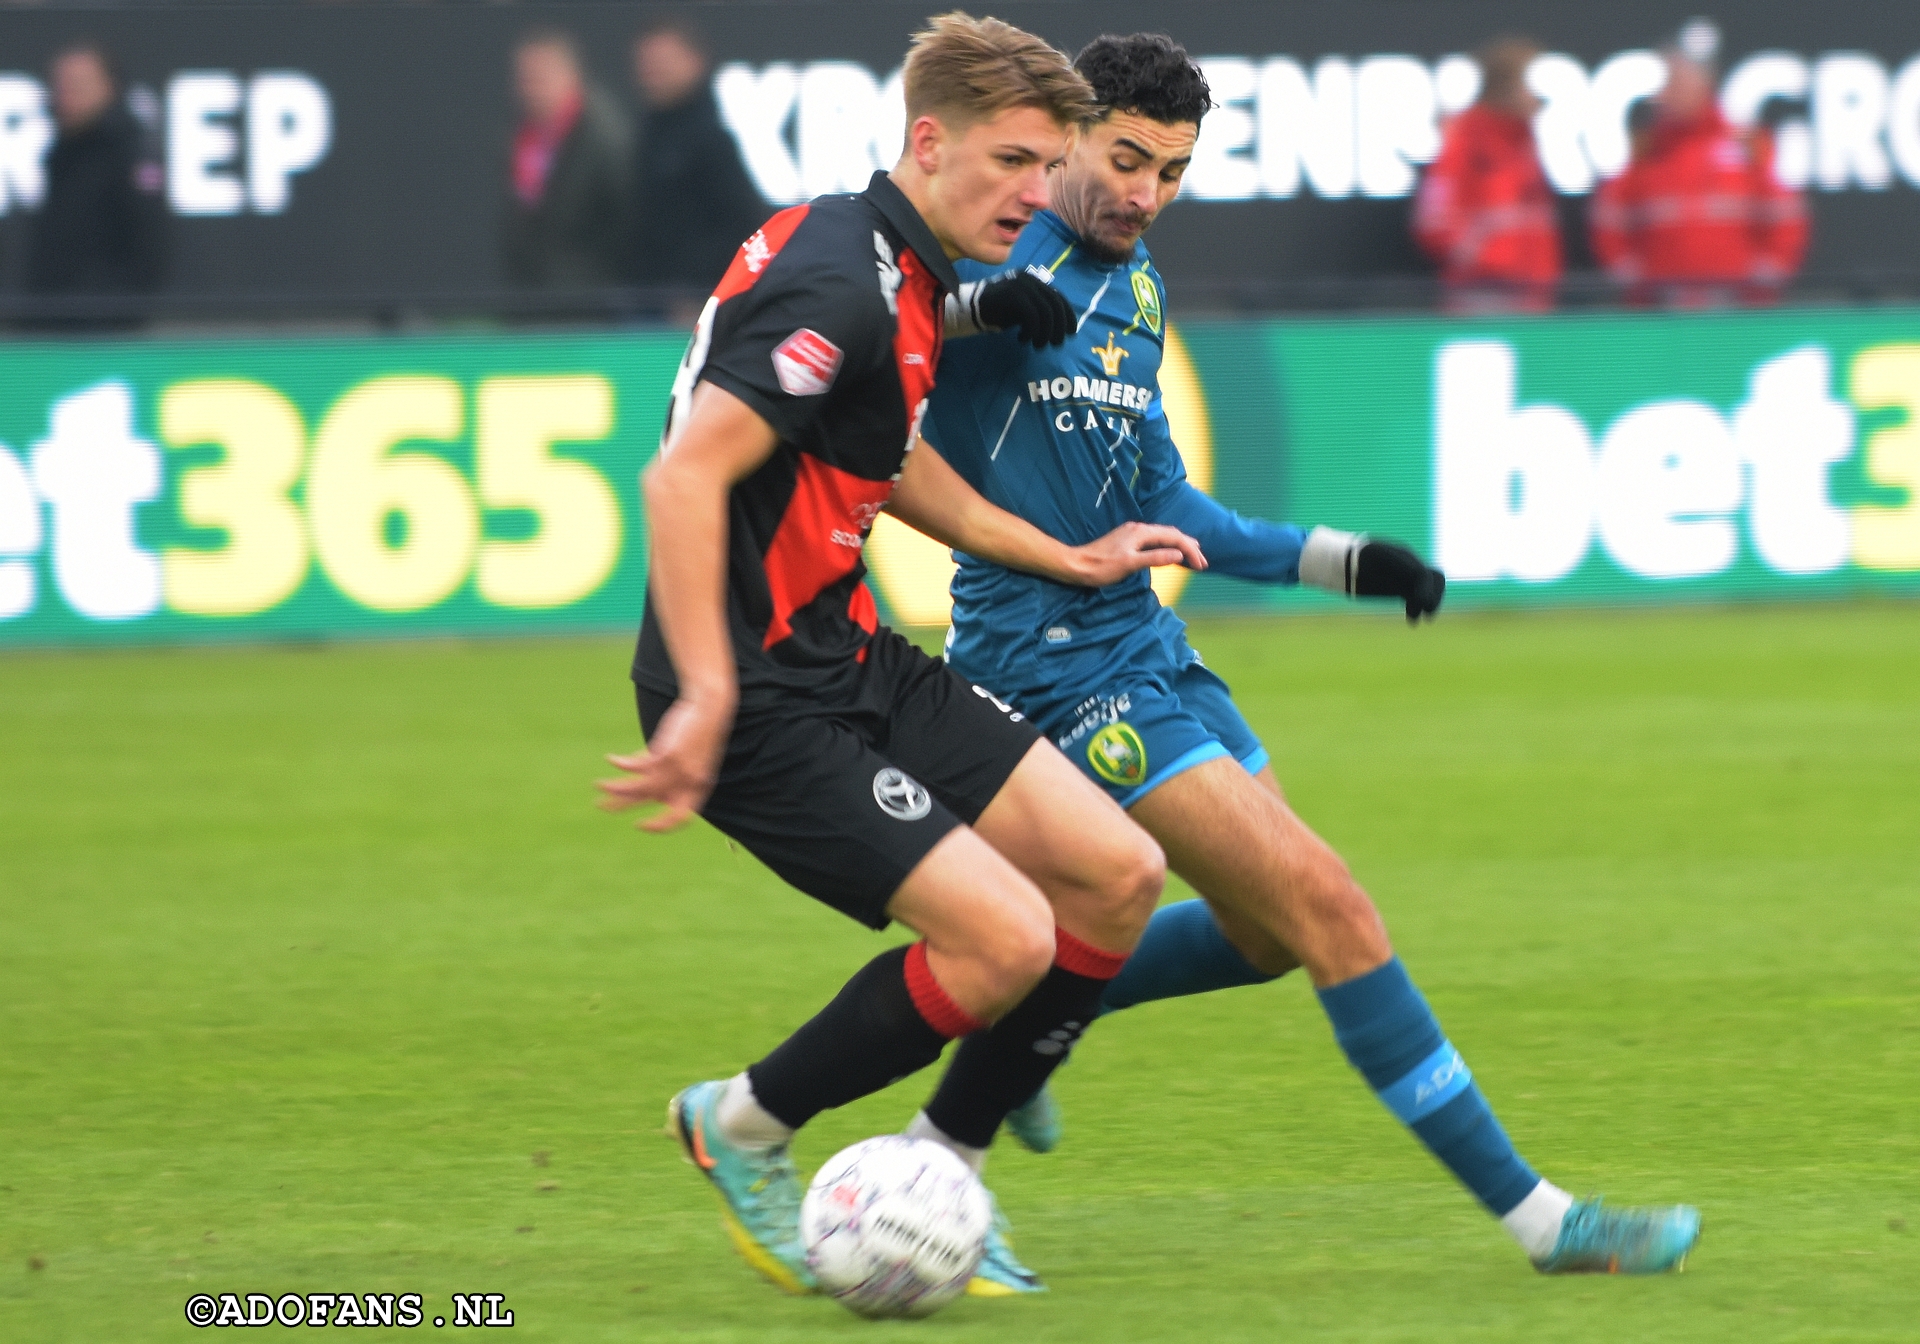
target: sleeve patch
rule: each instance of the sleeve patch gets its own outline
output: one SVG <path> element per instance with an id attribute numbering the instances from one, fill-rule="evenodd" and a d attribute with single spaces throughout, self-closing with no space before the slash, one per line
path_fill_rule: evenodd
<path id="1" fill-rule="evenodd" d="M 812 396 L 824 393 L 830 388 L 843 360 L 842 349 L 820 333 L 808 328 L 799 328 L 772 351 L 772 362 L 781 388 L 791 396 Z"/>

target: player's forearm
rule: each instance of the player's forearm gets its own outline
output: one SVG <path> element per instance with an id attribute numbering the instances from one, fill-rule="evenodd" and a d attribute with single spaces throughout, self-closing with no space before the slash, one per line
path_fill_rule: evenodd
<path id="1" fill-rule="evenodd" d="M 1085 557 L 1028 522 L 990 503 L 948 464 L 933 446 L 922 439 L 909 456 L 887 508 L 900 520 L 933 539 L 982 560 L 1067 583 L 1087 583 Z"/>
<path id="2" fill-rule="evenodd" d="M 906 493 L 897 491 L 888 507 L 900 520 L 947 546 L 985 561 L 1067 583 L 1085 583 L 1077 552 L 1026 521 L 986 501 L 955 475 L 958 489 Z"/>
<path id="3" fill-rule="evenodd" d="M 1228 509 L 1183 480 L 1145 503 L 1148 520 L 1177 527 L 1200 543 L 1212 571 L 1256 582 L 1290 585 L 1300 582 L 1300 556 L 1307 534 L 1300 526 L 1247 517 Z"/>
<path id="4" fill-rule="evenodd" d="M 728 481 L 675 459 L 657 459 L 644 476 L 644 490 L 651 540 L 649 593 L 676 675 L 680 699 L 705 703 L 730 714 L 738 698 L 737 676 L 727 621 L 726 565 Z"/>
<path id="5" fill-rule="evenodd" d="M 1012 569 L 1045 577 L 1061 583 L 1080 585 L 1090 582 L 1081 553 L 1022 519 L 977 497 L 970 507 L 963 510 L 955 539 L 947 544 L 974 557 Z"/>

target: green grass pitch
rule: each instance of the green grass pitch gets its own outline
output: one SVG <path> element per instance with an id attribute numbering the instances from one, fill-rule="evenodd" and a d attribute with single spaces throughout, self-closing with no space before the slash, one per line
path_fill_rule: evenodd
<path id="1" fill-rule="evenodd" d="M 1050 1294 L 1034 1301 L 963 1301 L 928 1323 L 879 1325 L 764 1287 L 726 1247 L 709 1191 L 658 1131 L 665 1098 L 684 1082 L 736 1071 L 825 1000 L 881 941 L 798 897 L 704 826 L 653 839 L 590 807 L 601 752 L 635 744 L 623 640 L 27 655 L 0 657 L 0 1338 L 10 1341 L 171 1339 L 188 1335 L 182 1304 L 195 1291 L 420 1291 L 430 1320 L 454 1292 L 504 1292 L 519 1338 L 561 1340 L 1275 1341 L 1915 1340 L 1920 1318 L 1920 608 L 1865 606 L 1453 617 L 1414 633 L 1384 615 L 1198 625 L 1194 642 L 1235 686 L 1298 808 L 1347 855 L 1523 1153 L 1569 1190 L 1703 1206 L 1707 1236 L 1683 1277 L 1545 1280 L 1363 1089 L 1301 980 L 1145 1008 L 1103 1022 L 1059 1079 L 1069 1140 L 1050 1158 L 1002 1148 L 989 1174 Z M 802 1165 L 907 1119 L 931 1083 L 923 1076 L 816 1123 L 798 1145 Z"/>

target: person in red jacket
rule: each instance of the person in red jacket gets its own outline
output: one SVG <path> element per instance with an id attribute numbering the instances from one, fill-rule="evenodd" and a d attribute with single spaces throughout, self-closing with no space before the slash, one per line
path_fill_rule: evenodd
<path id="1" fill-rule="evenodd" d="M 1458 313 L 1545 311 L 1552 306 L 1563 263 L 1553 195 L 1541 166 L 1530 123 L 1539 103 L 1526 82 L 1526 70 L 1539 51 L 1530 40 L 1510 38 L 1493 42 L 1477 55 L 1483 82 L 1478 100 L 1447 124 L 1440 153 L 1427 172 L 1416 196 L 1413 227 L 1417 242 L 1440 264 L 1445 309 Z"/>
<path id="2" fill-rule="evenodd" d="M 1609 274 L 1626 288 L 1629 302 L 1674 307 L 1701 307 L 1772 302 L 1800 264 L 1809 231 L 1803 200 L 1775 176 L 1773 141 L 1763 129 L 1732 126 L 1717 106 L 1711 44 L 1688 40 L 1701 25 L 1691 25 L 1681 39 L 1663 51 L 1668 79 L 1654 101 L 1652 122 L 1635 133 L 1632 157 L 1624 172 L 1597 187 L 1590 212 L 1593 250 Z"/>

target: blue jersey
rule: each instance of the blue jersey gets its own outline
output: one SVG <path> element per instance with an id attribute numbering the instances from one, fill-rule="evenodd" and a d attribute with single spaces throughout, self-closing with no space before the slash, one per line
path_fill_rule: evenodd
<path id="1" fill-rule="evenodd" d="M 1061 347 L 1035 351 L 1007 332 L 951 340 L 945 347 L 922 433 L 982 496 L 1072 546 L 1090 541 L 1130 520 L 1174 525 L 1198 540 L 1213 572 L 1273 583 L 1296 584 L 1303 529 L 1243 517 L 1224 508 L 1190 484 L 1161 406 L 1159 379 L 1166 323 L 1163 285 L 1143 244 L 1124 263 L 1108 264 L 1088 256 L 1058 216 L 1043 211 L 1024 231 L 1004 267 L 958 262 L 963 283 L 1031 265 L 1045 267 L 1079 316 L 1077 332 Z M 1170 655 L 1176 669 L 1192 660 L 1179 619 L 1159 604 L 1146 570 L 1100 590 L 1064 585 L 958 553 L 949 659 L 965 676 L 1012 694 L 1037 681 L 1096 680 L 1118 660 Z"/>

